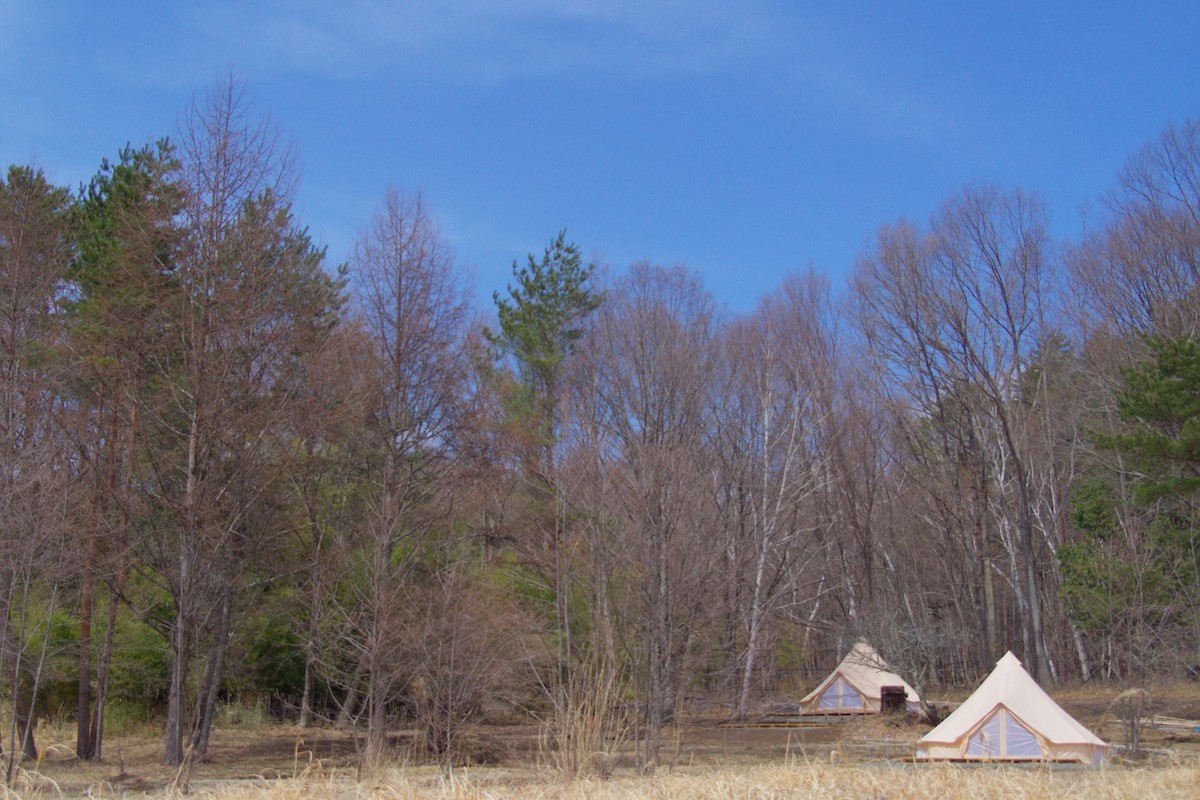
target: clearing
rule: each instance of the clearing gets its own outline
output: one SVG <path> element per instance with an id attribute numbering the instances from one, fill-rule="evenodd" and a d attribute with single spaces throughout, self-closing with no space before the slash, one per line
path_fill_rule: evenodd
<path id="1" fill-rule="evenodd" d="M 470 736 L 475 765 L 454 770 L 451 778 L 412 757 L 413 730 L 395 732 L 395 764 L 368 776 L 358 772 L 355 736 L 327 728 L 303 729 L 281 724 L 237 724 L 236 717 L 214 728 L 209 758 L 184 772 L 160 764 L 161 742 L 150 726 L 109 735 L 104 763 L 78 763 L 72 753 L 72 727 L 43 723 L 38 732 L 44 755 L 39 764 L 26 763 L 13 787 L 19 797 L 109 797 L 174 794 L 186 788 L 197 796 L 242 797 L 336 797 L 475 798 L 529 800 L 544 797 L 616 798 L 797 797 L 861 798 L 1046 796 L 1109 797 L 1198 797 L 1200 789 L 1200 733 L 1177 728 L 1146 728 L 1143 744 L 1155 754 L 1148 761 L 1096 770 L 1069 766 L 973 766 L 906 763 L 927 726 L 905 718 L 856 717 L 823 725 L 738 726 L 714 718 L 689 720 L 667 730 L 660 768 L 654 776 L 635 776 L 629 756 L 619 760 L 613 778 L 567 781 L 547 768 L 537 726 L 529 723 L 483 725 Z M 1121 724 L 1111 707 L 1116 690 L 1102 688 L 1057 691 L 1054 698 L 1076 718 L 1110 742 L 1121 742 Z M 1200 719 L 1200 690 L 1188 683 L 1154 696 L 1154 711 L 1178 719 Z"/>

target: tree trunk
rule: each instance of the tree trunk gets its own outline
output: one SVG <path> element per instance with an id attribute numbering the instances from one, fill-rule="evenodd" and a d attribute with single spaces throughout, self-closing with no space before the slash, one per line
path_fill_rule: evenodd
<path id="1" fill-rule="evenodd" d="M 118 609 L 118 591 L 114 588 L 109 595 L 105 634 L 97 670 L 97 684 L 94 713 L 92 719 L 92 729 L 90 737 L 92 745 L 91 759 L 99 762 L 103 757 L 104 718 L 106 707 L 108 682 Z"/>
<path id="2" fill-rule="evenodd" d="M 1092 675 L 1086 647 L 1082 632 L 1073 622 L 1069 622 L 1073 639 L 1078 657 L 1082 679 L 1085 683 L 1091 680 Z"/>
<path id="3" fill-rule="evenodd" d="M 34 731 L 36 720 L 33 714 L 33 689 L 27 680 L 19 679 L 14 685 L 14 718 L 18 733 L 19 748 L 25 758 L 36 761 L 39 755 L 35 740 Z"/>
<path id="4" fill-rule="evenodd" d="M 990 563 L 985 560 L 983 571 L 983 580 L 985 603 L 985 616 L 987 627 L 986 632 L 987 636 L 986 640 L 988 661 L 981 665 L 982 669 L 989 670 L 993 667 L 997 659 L 996 655 L 997 649 L 997 613 L 994 580 Z"/>
<path id="5" fill-rule="evenodd" d="M 192 614 L 195 597 L 194 584 L 198 567 L 194 552 L 198 549 L 199 525 L 197 508 L 198 478 L 198 455 L 200 432 L 199 400 L 195 400 L 189 414 L 186 467 L 183 506 L 184 525 L 180 532 L 179 551 L 177 558 L 176 615 L 171 637 L 172 660 L 164 748 L 164 764 L 176 766 L 183 764 L 187 681 L 190 655 Z"/>
<path id="6" fill-rule="evenodd" d="M 309 622 L 306 642 L 304 648 L 304 656 L 305 660 L 303 690 L 298 724 L 300 728 L 309 728 L 313 720 L 313 698 L 315 679 L 315 666 L 319 632 L 320 594 L 320 581 L 315 573 L 317 569 L 317 554 L 315 551 L 311 566 L 314 573 L 310 578 L 312 582 L 310 597 Z M 314 552 L 319 546 L 314 542 Z"/>
<path id="7" fill-rule="evenodd" d="M 316 502 L 313 497 L 309 482 L 306 481 L 303 492 L 311 540 L 309 571 L 310 588 L 309 597 L 309 620 L 307 636 L 304 648 L 305 664 L 304 683 L 298 725 L 302 728 L 308 728 L 312 723 L 314 714 L 313 702 L 322 594 L 321 571 L 321 549 L 323 538 L 321 531 Z M 311 443 L 308 452 L 309 458 L 314 457 Z"/>
<path id="8" fill-rule="evenodd" d="M 645 760 L 642 767 L 647 771 L 652 771 L 657 765 L 668 692 L 667 681 L 669 642 L 668 577 L 669 537 L 661 520 L 665 514 L 660 501 L 657 515 L 659 519 L 651 522 L 654 529 L 654 563 L 649 600 L 648 618 L 647 677 L 648 683 L 646 713 L 647 726 Z"/>
<path id="9" fill-rule="evenodd" d="M 363 680 L 367 673 L 369 666 L 368 654 L 364 653 L 360 658 L 354 672 L 347 685 L 345 695 L 340 707 L 336 723 L 339 727 L 348 725 L 354 717 L 362 701 L 363 693 L 360 689 Z"/>
<path id="10" fill-rule="evenodd" d="M 171 634 L 171 651 L 172 659 L 164 742 L 164 764 L 171 766 L 179 766 L 184 761 L 184 741 L 186 689 L 190 645 L 187 627 L 190 624 L 182 613 L 177 613 L 174 627 Z"/>
<path id="11" fill-rule="evenodd" d="M 103 759 L 103 746 L 104 728 L 110 670 L 120 598 L 125 583 L 127 566 L 123 554 L 116 563 L 115 583 L 109 585 L 108 603 L 104 639 L 96 672 L 96 693 L 90 737 L 92 746 L 91 759 L 97 761 Z M 126 393 L 124 410 L 121 416 L 124 422 L 119 463 L 113 472 L 114 485 L 111 491 L 119 498 L 118 503 L 121 539 L 115 545 L 122 554 L 128 545 L 131 522 L 133 475 L 138 420 L 137 405 L 131 393 Z"/>
<path id="12" fill-rule="evenodd" d="M 1021 481 L 1020 492 L 1020 525 L 1019 536 L 1028 606 L 1030 635 L 1032 639 L 1034 656 L 1036 661 L 1034 677 L 1041 681 L 1053 680 L 1045 641 L 1037 568 L 1034 558 L 1034 545 L 1032 512 L 1027 481 L 1023 468 L 1017 475 Z"/>
<path id="13" fill-rule="evenodd" d="M 11 656 L 14 651 L 10 638 L 10 620 L 11 576 L 0 564 L 0 686 L 7 682 L 14 701 L 16 692 L 15 669 Z M 15 748 L 16 734 L 15 717 L 11 732 L 0 730 L 0 753 L 3 753 L 3 743 L 10 734 Z"/>
<path id="14" fill-rule="evenodd" d="M 94 754 L 94 743 L 92 739 L 91 656 L 93 584 L 96 567 L 97 535 L 93 530 L 89 535 L 86 560 L 83 571 L 80 592 L 80 631 L 77 685 L 77 731 L 76 754 L 80 760 L 90 760 Z M 102 519 L 98 509 L 97 524 Z"/>
<path id="15" fill-rule="evenodd" d="M 206 755 L 212 721 L 219 693 L 229 638 L 231 622 L 231 593 L 227 590 L 222 592 L 216 625 L 213 634 L 213 639 L 202 685 L 197 698 L 197 711 L 193 724 L 191 743 L 197 755 L 203 759 Z"/>
<path id="16" fill-rule="evenodd" d="M 345 698 L 341 704 L 337 719 L 337 726 L 343 726 L 348 725 L 353 718 L 361 700 L 361 694 L 358 689 L 358 684 L 362 677 L 363 673 L 360 669 L 355 674 L 350 684 L 346 690 Z"/>
<path id="17" fill-rule="evenodd" d="M 16 644 L 13 640 L 11 623 L 12 575 L 5 573 L 0 588 L 0 676 L 8 682 L 12 712 L 9 739 L 12 744 L 7 771 L 9 780 L 18 756 L 33 759 L 38 758 L 32 723 L 32 699 L 27 681 L 23 680 Z"/>
<path id="18" fill-rule="evenodd" d="M 302 695 L 298 726 L 303 729 L 311 726 L 313 717 L 312 700 L 314 685 L 314 679 L 313 662 L 311 656 L 306 653 Z"/>
<path id="19" fill-rule="evenodd" d="M 386 747 L 386 724 L 387 720 L 386 697 L 386 683 L 382 676 L 374 674 L 377 666 L 373 665 L 372 674 L 368 676 L 368 709 L 369 713 L 367 749 L 369 759 L 373 761 L 381 757 Z"/>
<path id="20" fill-rule="evenodd" d="M 737 720 L 745 720 L 748 714 L 753 675 L 759 645 L 761 622 L 763 611 L 763 589 L 766 561 L 770 544 L 769 538 L 764 535 L 764 539 L 759 542 L 759 549 L 756 565 L 755 578 L 752 593 L 748 635 L 740 691 L 735 715 Z"/>

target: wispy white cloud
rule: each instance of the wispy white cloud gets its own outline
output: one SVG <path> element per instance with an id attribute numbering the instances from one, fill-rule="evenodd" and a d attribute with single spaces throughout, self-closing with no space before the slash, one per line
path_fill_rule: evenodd
<path id="1" fill-rule="evenodd" d="M 848 63 L 840 56 L 832 56 L 817 66 L 808 68 L 795 80 L 810 87 L 827 110 L 828 119 L 837 121 L 839 126 L 882 140 L 903 140 L 930 143 L 961 135 L 968 124 L 960 115 L 936 101 L 930 87 L 913 86 L 884 69 L 871 69 L 858 64 Z"/>
<path id="2" fill-rule="evenodd" d="M 206 6 L 189 21 L 237 55 L 239 64 L 252 72 L 272 70 L 356 81 L 393 69 L 398 79 L 465 84 L 546 78 L 598 81 L 652 81 L 723 75 L 753 81 L 783 102 L 811 104 L 826 123 L 880 138 L 931 140 L 961 126 L 950 111 L 938 107 L 927 88 L 906 85 L 887 70 L 887 54 L 866 53 L 853 20 L 823 18 L 775 0 L 752 0 L 739 4 L 710 0 L 452 0 L 435 3 L 400 2 L 396 0 L 350 0 L 336 4 L 315 0 L 296 2 L 226 0 Z"/>
<path id="3" fill-rule="evenodd" d="M 12 61 L 19 58 L 18 46 L 22 39 L 29 36 L 29 28 L 35 21 L 34 17 L 30 12 L 30 3 L 26 0 L 0 0 L 0 70 L 4 69 Z"/>
<path id="4" fill-rule="evenodd" d="M 575 0 L 460 0 L 430 4 L 359 0 L 334 5 L 310 0 L 297 4 L 223 3 L 196 13 L 192 22 L 266 64 L 346 77 L 390 66 L 427 67 L 448 78 L 462 80 L 503 80 L 516 77 L 587 73 L 623 77 L 666 77 L 718 71 L 738 60 L 760 56 L 770 32 L 761 10 L 749 4 L 735 11 L 714 0 L 654 2 Z"/>
<path id="5" fill-rule="evenodd" d="M 902 140 L 929 143 L 962 133 L 966 123 L 956 112 L 938 100 L 938 85 L 916 83 L 913 71 L 905 68 L 908 56 L 903 47 L 880 39 L 879 32 L 863 21 L 847 18 L 810 15 L 801 20 L 793 19 L 788 29 L 792 50 L 780 64 L 779 82 L 792 90 L 794 96 L 813 102 L 827 125 L 881 140 Z"/>

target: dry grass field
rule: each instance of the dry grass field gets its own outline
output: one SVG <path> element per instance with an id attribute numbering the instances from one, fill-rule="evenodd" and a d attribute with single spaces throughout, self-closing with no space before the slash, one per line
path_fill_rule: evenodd
<path id="1" fill-rule="evenodd" d="M 450 776 L 421 761 L 412 749 L 412 732 L 396 731 L 394 761 L 370 774 L 360 770 L 353 736 L 329 729 L 299 730 L 290 726 L 231 717 L 214 731 L 210 758 L 183 773 L 159 764 L 160 743 L 154 726 L 131 727 L 110 736 L 103 764 L 81 763 L 72 757 L 72 727 L 45 723 L 38 729 L 44 756 L 38 764 L 26 763 L 9 789 L 0 788 L 0 798 L 139 797 L 210 797 L 230 800 L 375 797 L 414 800 L 702 800 L 794 798 L 854 798 L 858 800 L 1025 798 L 1086 798 L 1092 800 L 1131 798 L 1200 798 L 1200 733 L 1148 728 L 1145 743 L 1156 755 L 1147 761 L 1092 769 L 1072 765 L 1030 766 L 915 764 L 905 760 L 927 727 L 910 721 L 874 717 L 850 719 L 833 725 L 794 728 L 724 726 L 716 719 L 694 719 L 671 730 L 660 767 L 653 776 L 635 774 L 629 758 L 619 760 L 611 778 L 568 779 L 546 767 L 536 727 L 528 724 L 492 725 L 472 735 L 479 764 L 455 769 Z M 1116 690 L 1087 686 L 1055 694 L 1065 708 L 1109 741 L 1119 741 L 1121 727 L 1109 709 Z M 1177 717 L 1200 718 L 1200 691 L 1191 683 L 1160 692 L 1154 702 L 1156 713 Z"/>
<path id="2" fill-rule="evenodd" d="M 1091 800 L 1150 798 L 1193 800 L 1200 794 L 1200 761 L 1170 765 L 1101 768 L 933 765 L 892 762 L 833 764 L 799 758 L 783 764 L 733 767 L 689 767 L 664 770 L 653 776 L 619 775 L 609 779 L 567 779 L 539 770 L 469 768 L 447 777 L 427 768 L 391 768 L 361 780 L 348 771 L 307 770 L 294 777 L 192 780 L 187 796 L 231 800 L 289 800 L 303 798 L 399 798 L 403 800 L 694 800 L 771 800 L 775 798 L 898 800 L 933 798 L 952 800 L 1085 798 Z M 47 777 L 30 774 L 4 796 L 36 798 L 94 797 L 179 797 L 183 787 L 154 787 L 105 782 L 60 786 Z"/>

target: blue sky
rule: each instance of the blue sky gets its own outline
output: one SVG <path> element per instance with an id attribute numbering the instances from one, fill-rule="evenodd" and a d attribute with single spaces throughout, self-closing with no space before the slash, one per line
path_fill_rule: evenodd
<path id="1" fill-rule="evenodd" d="M 733 311 L 747 310 L 788 272 L 815 266 L 839 283 L 878 226 L 902 216 L 924 221 L 942 199 L 969 180 L 993 181 L 1043 192 L 1061 238 L 1076 236 L 1125 159 L 1168 123 L 1200 114 L 1200 3 L 842 3 L 591 0 L 452 0 L 448 2 L 211 0 L 203 3 L 75 2 L 0 0 L 0 164 L 37 162 L 60 182 L 76 186 L 122 146 L 172 133 L 183 110 L 230 68 L 243 77 L 256 111 L 270 114 L 298 149 L 303 174 L 297 212 L 334 259 L 343 259 L 388 185 L 425 191 L 462 263 L 473 270 L 481 301 L 508 283 L 512 261 L 541 248 L 561 226 L 589 253 L 619 268 L 637 259 L 690 265 Z"/>

